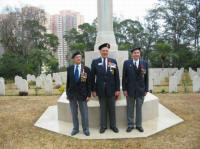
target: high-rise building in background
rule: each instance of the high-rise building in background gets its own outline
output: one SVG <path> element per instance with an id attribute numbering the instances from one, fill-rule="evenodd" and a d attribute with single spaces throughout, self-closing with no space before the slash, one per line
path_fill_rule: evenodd
<path id="1" fill-rule="evenodd" d="M 54 55 L 58 60 L 60 69 L 62 67 L 66 67 L 67 65 L 67 60 L 66 58 L 68 50 L 67 48 L 67 44 L 64 38 L 63 37 L 67 31 L 72 30 L 70 29 L 74 28 L 78 30 L 78 26 L 84 23 L 84 17 L 78 12 L 73 11 L 69 10 L 64 10 L 59 13 L 60 14 L 52 15 L 50 17 L 46 17 L 47 19 L 47 24 L 45 25 L 48 31 L 49 32 L 54 34 L 58 36 L 59 42 L 58 49 L 54 54 Z M 48 16 L 50 15 L 46 15 Z"/>
<path id="2" fill-rule="evenodd" d="M 19 30 L 19 34 L 22 28 L 22 23 L 20 22 L 23 22 L 28 19 L 31 20 L 33 19 L 40 20 L 40 24 L 45 26 L 46 28 L 46 32 L 55 34 L 58 38 L 59 42 L 58 48 L 54 54 L 53 52 L 54 56 L 58 59 L 59 64 L 59 68 L 68 66 L 67 65 L 67 59 L 66 59 L 68 51 L 67 46 L 67 44 L 64 38 L 63 37 L 67 31 L 72 30 L 70 29 L 75 28 L 78 32 L 78 26 L 84 23 L 84 17 L 78 12 L 73 11 L 69 10 L 64 10 L 59 12 L 61 13 L 53 15 L 51 15 L 46 13 L 42 13 L 44 12 L 44 10 L 36 7 L 24 7 L 21 9 L 21 13 L 17 12 L 15 14 L 17 19 L 16 20 Z M 0 43 L 0 56 L 3 54 L 4 50 L 3 46 Z M 0 20 L 4 19 L 5 16 L 6 18 L 6 14 L 1 14 L 0 16 Z M 47 18 L 45 19 L 40 19 L 42 18 Z"/>

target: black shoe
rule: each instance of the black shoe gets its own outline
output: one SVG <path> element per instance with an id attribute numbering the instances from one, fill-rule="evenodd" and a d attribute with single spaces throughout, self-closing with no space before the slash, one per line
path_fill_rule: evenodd
<path id="1" fill-rule="evenodd" d="M 106 129 L 107 128 L 100 128 L 100 133 L 104 133 Z"/>
<path id="2" fill-rule="evenodd" d="M 136 129 L 140 132 L 144 132 L 144 129 L 141 127 L 136 127 Z"/>
<path id="3" fill-rule="evenodd" d="M 72 136 L 76 135 L 76 134 L 80 132 L 77 130 L 72 130 L 71 135 Z"/>
<path id="4" fill-rule="evenodd" d="M 86 136 L 90 136 L 90 132 L 88 131 L 84 131 L 84 133 Z"/>
<path id="5" fill-rule="evenodd" d="M 131 130 L 135 128 L 133 127 L 128 127 L 126 131 L 129 132 L 133 131 Z"/>
<path id="6" fill-rule="evenodd" d="M 114 131 L 112 132 L 118 133 L 119 131 L 117 127 L 113 127 L 110 129 Z"/>

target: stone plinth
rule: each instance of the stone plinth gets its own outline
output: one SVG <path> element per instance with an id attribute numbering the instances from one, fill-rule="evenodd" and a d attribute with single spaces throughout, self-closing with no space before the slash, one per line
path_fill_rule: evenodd
<path id="1" fill-rule="evenodd" d="M 114 133 L 109 129 L 108 128 L 104 134 L 99 134 L 99 127 L 92 127 L 91 125 L 97 124 L 99 121 L 98 122 L 94 122 L 94 120 L 97 120 L 98 114 L 98 109 L 95 107 L 99 104 L 96 102 L 94 103 L 93 104 L 91 100 L 88 105 L 90 110 L 92 110 L 92 108 L 96 108 L 97 109 L 96 113 L 92 113 L 89 111 L 90 122 L 90 135 L 89 137 L 84 135 L 82 130 L 81 128 L 83 127 L 80 127 L 80 133 L 72 137 L 82 139 L 108 139 L 131 138 L 136 138 L 147 137 L 154 134 L 164 130 L 168 128 L 183 122 L 183 119 L 182 119 L 170 111 L 165 107 L 162 105 L 158 103 L 158 106 L 155 110 L 155 105 L 150 105 L 150 103 L 154 104 L 158 101 L 154 95 L 150 94 L 145 97 L 150 99 L 144 99 L 146 100 L 143 106 L 143 111 L 149 112 L 149 116 L 151 112 L 155 117 L 156 114 L 154 113 L 158 113 L 157 117 L 154 118 L 150 116 L 148 121 L 147 117 L 145 118 L 146 113 L 143 113 L 143 117 L 144 119 L 143 124 L 144 132 L 142 133 L 138 132 L 135 128 L 131 133 L 127 133 L 126 131 L 127 125 L 125 125 L 127 121 L 126 118 L 126 113 L 120 113 L 120 112 L 125 110 L 120 105 L 121 101 L 125 101 L 123 99 L 118 101 L 116 107 L 116 112 L 117 124 L 119 129 L 119 133 Z M 69 111 L 63 111 L 66 113 L 62 113 L 63 117 L 61 118 L 67 117 L 68 115 L 68 119 L 70 119 L 69 112 L 70 114 L 69 108 L 65 107 L 66 105 L 67 107 L 67 100 L 63 99 L 66 97 L 65 96 L 64 94 L 59 98 L 57 106 L 51 106 L 47 108 L 47 109 L 37 121 L 34 125 L 34 126 L 55 132 L 61 134 L 65 135 L 70 136 L 73 128 L 73 123 L 71 122 L 59 120 L 60 119 L 61 119 L 60 115 L 62 110 L 60 108 L 61 105 Z M 120 118 L 123 121 L 119 122 Z M 92 123 L 91 119 L 94 119 Z M 152 98 L 152 102 L 150 98 Z M 149 119 L 152 118 L 154 119 Z"/>
<path id="2" fill-rule="evenodd" d="M 147 121 L 155 118 L 158 117 L 159 113 L 158 112 L 158 106 L 159 102 L 157 97 L 150 93 L 149 92 L 145 98 L 143 106 L 143 121 Z M 100 110 L 99 101 L 95 99 L 92 99 L 92 100 L 88 102 L 88 111 L 89 123 L 90 127 L 99 128 L 100 126 Z M 59 99 L 57 104 L 58 108 L 58 120 L 59 120 L 72 123 L 72 119 L 69 102 L 70 101 L 66 100 L 66 95 L 64 92 L 63 94 Z M 127 127 L 127 110 L 126 101 L 125 99 L 121 99 L 116 101 L 116 118 L 117 126 Z M 79 112 L 79 121 L 81 124 L 80 110 Z"/>

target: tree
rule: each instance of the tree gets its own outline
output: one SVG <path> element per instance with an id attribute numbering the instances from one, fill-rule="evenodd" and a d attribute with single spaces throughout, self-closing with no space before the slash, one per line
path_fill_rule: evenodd
<path id="1" fill-rule="evenodd" d="M 58 47 L 59 42 L 58 41 L 58 37 L 57 36 L 53 34 L 48 34 L 46 33 L 44 34 L 45 38 L 45 42 L 44 40 L 45 43 L 44 48 L 47 49 L 53 53 L 56 52 L 56 51 Z"/>
<path id="2" fill-rule="evenodd" d="M 54 58 L 51 54 L 48 60 L 47 60 L 45 64 L 47 67 L 46 73 L 49 74 L 50 73 L 51 74 L 59 71 L 58 62 L 58 61 L 55 57 Z"/>
<path id="3" fill-rule="evenodd" d="M 80 51 L 84 58 L 84 51 L 89 51 L 93 50 L 95 44 L 96 38 L 96 27 L 92 25 L 96 25 L 95 24 L 91 25 L 87 23 L 83 23 L 85 24 L 79 25 L 79 31 L 75 30 L 77 29 L 72 29 L 66 32 L 66 35 L 65 33 L 64 37 L 67 43 L 69 51 L 71 52 L 78 51 L 76 50 Z M 70 64 L 70 53 L 68 53 L 68 59 Z"/>
<path id="4" fill-rule="evenodd" d="M 46 29 L 43 25 L 45 21 L 45 12 L 39 8 L 31 7 L 24 7 L 21 11 L 17 10 L 9 13 L 4 17 L 0 23 L 0 41 L 5 48 L 5 51 L 12 51 L 16 56 L 23 57 L 22 66 L 24 65 L 24 72 L 38 75 L 41 73 L 41 68 L 43 64 L 48 64 L 49 70 L 56 69 L 56 59 L 52 59 L 52 54 L 57 50 L 58 44 L 58 37 L 55 35 L 46 33 Z M 49 59 L 52 62 L 46 63 Z M 6 58 L 4 62 L 6 64 Z M 10 69 L 9 67 L 6 69 Z"/>
<path id="5" fill-rule="evenodd" d="M 158 59 L 161 63 L 162 64 L 162 68 L 167 67 L 165 66 L 169 67 L 172 66 L 172 61 L 175 56 L 177 58 L 178 57 L 177 54 L 176 55 L 173 49 L 172 49 L 170 45 L 163 43 L 159 43 L 155 45 L 154 48 L 153 52 L 151 53 L 152 57 L 153 58 L 157 57 L 157 61 Z"/>
<path id="6" fill-rule="evenodd" d="M 3 18 L 2 20 L 1 18 L 0 25 L 0 41 L 2 44 L 5 50 L 5 51 L 10 50 L 15 53 L 19 52 L 19 46 L 17 40 L 16 29 L 17 31 L 16 27 L 17 27 L 16 21 L 17 23 L 16 14 L 14 13 L 10 13 L 8 14 L 4 17 Z"/>
<path id="7" fill-rule="evenodd" d="M 160 3 L 157 6 L 156 10 L 153 11 L 158 14 L 160 21 L 160 22 L 164 22 L 162 26 L 164 30 L 163 32 L 166 42 L 171 43 L 173 48 L 176 50 L 180 50 L 179 47 L 179 45 L 184 43 L 189 42 L 187 33 L 188 29 L 189 19 L 189 12 L 187 6 L 184 1 L 185 0 L 172 0 L 174 1 L 168 0 L 159 0 Z"/>
<path id="8" fill-rule="evenodd" d="M 126 20 L 125 20 L 121 22 L 120 21 L 121 31 L 121 35 L 123 35 L 121 39 L 122 44 L 123 43 L 127 43 L 125 42 L 132 44 L 130 45 L 135 46 L 142 45 L 142 43 L 141 39 L 143 35 L 144 31 L 144 29 L 139 21 L 135 21 L 128 19 Z"/>
<path id="9" fill-rule="evenodd" d="M 144 52 L 142 54 L 144 59 L 148 61 L 149 59 L 149 55 L 152 51 L 153 50 L 153 46 L 161 40 L 161 30 L 160 30 L 161 28 L 160 23 L 158 21 L 159 17 L 159 13 L 156 12 L 159 10 L 154 9 L 150 10 L 149 9 L 148 13 L 145 18 L 144 29 L 144 36 L 142 42 L 143 40 L 143 43 L 144 47 L 142 51 Z"/>
<path id="10" fill-rule="evenodd" d="M 32 50 L 33 49 L 37 48 L 40 49 L 44 49 L 45 47 L 45 39 L 44 33 L 46 30 L 46 28 L 40 24 L 38 20 L 25 20 L 25 22 L 23 24 L 23 30 L 24 34 L 22 38 L 18 39 L 20 40 L 21 47 L 23 54 L 23 56 L 27 57 Z"/>
<path id="11" fill-rule="evenodd" d="M 200 1 L 198 0 L 186 0 L 186 4 L 188 4 L 189 14 L 190 19 L 189 20 L 190 24 L 189 22 L 189 27 L 188 34 L 190 37 L 193 42 L 194 40 L 194 46 L 197 52 L 200 50 L 199 47 L 200 47 L 199 43 L 200 33 Z"/>
<path id="12" fill-rule="evenodd" d="M 20 53 L 24 56 L 27 57 L 29 52 L 34 48 L 40 48 L 38 47 L 42 45 L 41 41 L 43 41 L 43 33 L 44 33 L 46 29 L 45 28 L 42 24 L 44 24 L 45 18 L 45 14 L 44 10 L 34 7 L 25 7 L 21 9 L 21 11 L 16 9 L 15 11 L 7 10 L 7 13 L 0 22 L 0 41 L 5 49 L 6 50 L 10 50 L 16 53 Z"/>
<path id="13" fill-rule="evenodd" d="M 7 50 L 3 55 L 0 60 L 0 76 L 1 76 L 7 79 L 12 79 L 17 75 L 19 75 L 25 77 L 28 70 L 28 66 L 25 62 L 25 59 L 21 56 L 16 54 L 12 51 L 11 50 Z"/>

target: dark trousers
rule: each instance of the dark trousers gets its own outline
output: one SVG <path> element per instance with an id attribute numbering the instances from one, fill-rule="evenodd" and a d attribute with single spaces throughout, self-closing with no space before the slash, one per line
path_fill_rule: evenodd
<path id="1" fill-rule="evenodd" d="M 78 112 L 78 107 L 79 105 L 81 116 L 81 118 L 83 131 L 89 131 L 88 116 L 88 108 L 87 103 L 86 101 L 82 101 L 78 100 L 75 98 L 74 99 L 70 99 L 70 107 L 72 115 L 73 124 L 74 128 L 73 129 L 77 131 L 79 130 Z"/>
<path id="2" fill-rule="evenodd" d="M 115 96 L 110 97 L 106 96 L 102 96 L 104 97 L 99 97 L 100 108 L 101 114 L 101 128 L 107 128 L 107 113 L 109 113 L 110 128 L 116 127 L 116 122 L 115 107 Z"/>
<path id="3" fill-rule="evenodd" d="M 126 97 L 127 103 L 127 113 L 128 123 L 128 127 L 133 127 L 135 123 L 134 122 L 134 116 L 135 102 L 136 104 L 136 127 L 142 127 L 142 107 L 144 100 L 144 96 L 140 97 L 132 97 L 128 96 Z"/>

